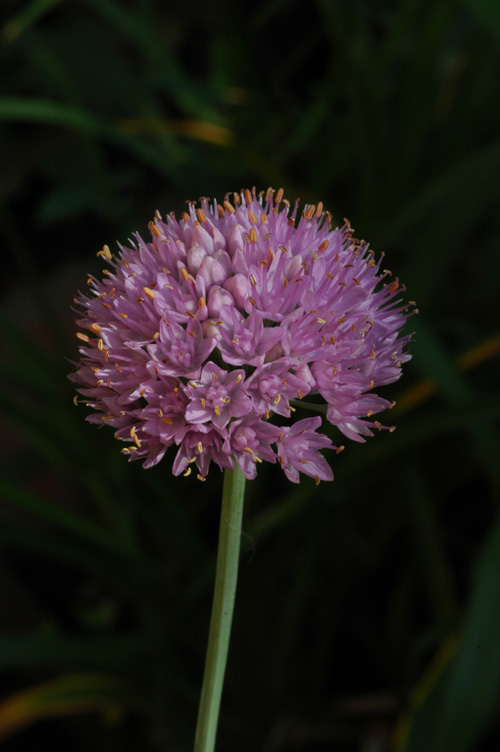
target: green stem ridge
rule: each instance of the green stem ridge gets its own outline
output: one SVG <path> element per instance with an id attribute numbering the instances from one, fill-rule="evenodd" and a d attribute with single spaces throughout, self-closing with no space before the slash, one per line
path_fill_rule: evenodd
<path id="1" fill-rule="evenodd" d="M 214 594 L 205 665 L 194 747 L 194 752 L 214 752 L 215 743 L 220 704 L 229 644 L 238 572 L 245 482 L 245 477 L 235 461 L 235 470 L 224 470 L 224 479 Z"/>

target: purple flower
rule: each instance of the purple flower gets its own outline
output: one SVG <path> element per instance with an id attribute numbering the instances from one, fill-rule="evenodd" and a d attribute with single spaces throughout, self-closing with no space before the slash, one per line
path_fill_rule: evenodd
<path id="1" fill-rule="evenodd" d="M 177 219 L 173 214 L 150 223 L 151 242 L 145 243 L 139 235 L 114 258 L 106 245 L 99 253 L 110 265 L 102 280 L 88 278 L 89 292 L 75 299 L 80 311 L 81 358 L 76 372 L 70 376 L 94 412 L 88 420 L 115 427 L 115 437 L 125 443 L 122 452 L 150 467 L 160 461 L 169 447 L 177 448 L 172 472 L 190 474 L 194 464 L 203 480 L 212 464 L 232 469 L 236 460 L 247 478 L 253 478 L 261 461 L 278 462 L 289 479 L 298 483 L 300 471 L 320 481 L 334 478 L 320 450 L 333 447 L 330 438 L 319 432 L 321 416 L 290 422 L 299 407 L 319 412 L 347 437 L 359 442 L 382 425 L 371 417 L 392 405 L 371 390 L 399 379 L 402 364 L 410 358 L 405 349 L 410 337 L 399 334 L 410 313 L 399 297 L 404 288 L 388 275 L 365 243 L 355 240 L 349 224 L 332 230 L 330 216 L 321 206 L 306 206 L 299 216 L 299 200 L 291 207 L 281 191 L 264 193 L 246 190 L 225 199 L 221 205 L 204 198 Z"/>

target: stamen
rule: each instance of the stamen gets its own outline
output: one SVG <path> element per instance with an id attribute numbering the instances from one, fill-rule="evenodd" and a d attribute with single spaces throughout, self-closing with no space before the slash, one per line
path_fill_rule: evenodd
<path id="1" fill-rule="evenodd" d="M 111 261 L 112 259 L 112 255 L 110 249 L 108 245 L 104 245 L 102 249 L 103 250 L 98 251 L 96 255 L 99 257 L 99 256 L 103 256 L 107 261 Z"/>

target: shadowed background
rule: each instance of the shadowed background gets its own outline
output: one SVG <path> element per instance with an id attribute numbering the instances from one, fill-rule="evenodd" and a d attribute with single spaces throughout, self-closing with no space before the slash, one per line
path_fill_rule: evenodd
<path id="1" fill-rule="evenodd" d="M 276 466 L 260 466 L 258 478 L 247 486 L 240 580 L 218 741 L 219 752 L 495 752 L 500 746 L 500 527 L 497 516 L 500 495 L 498 278 L 500 271 L 500 5 L 488 0 L 399 0 L 331 0 L 230 3 L 223 0 L 174 4 L 140 0 L 3 0 L 0 12 L 0 228 L 2 247 L 0 370 L 0 748 L 8 752 L 41 750 L 187 752 L 192 746 L 211 604 L 222 475 L 215 468 L 205 483 L 171 476 L 171 454 L 151 471 L 126 462 L 111 432 L 88 425 L 66 376 L 78 354 L 71 308 L 74 292 L 103 267 L 95 252 L 140 231 L 145 239 L 153 212 L 183 211 L 186 201 L 250 187 L 284 187 L 287 198 L 325 204 L 340 225 L 344 216 L 406 285 L 421 312 L 407 324 L 415 334 L 412 359 L 399 383 L 379 392 L 398 403 L 386 421 L 398 426 L 334 457 L 334 483 L 290 485 Z"/>

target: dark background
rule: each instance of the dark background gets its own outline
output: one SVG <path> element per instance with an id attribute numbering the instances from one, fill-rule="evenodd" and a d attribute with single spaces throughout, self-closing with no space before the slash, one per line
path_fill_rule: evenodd
<path id="1" fill-rule="evenodd" d="M 146 228 L 155 211 L 183 211 L 185 201 L 249 187 L 284 187 L 287 198 L 324 203 L 341 225 L 344 215 L 406 285 L 421 313 L 408 324 L 416 339 L 402 380 L 383 392 L 399 402 L 391 415 L 399 430 L 347 448 L 334 462 L 335 482 L 317 487 L 309 478 L 292 487 L 275 466 L 262 466 L 247 491 L 239 588 L 218 741 L 219 752 L 496 752 L 500 747 L 500 443 L 498 434 L 500 333 L 498 320 L 500 213 L 500 5 L 492 0 L 343 0 L 177 3 L 142 0 L 2 0 L 0 11 L 0 230 L 2 247 L 0 368 L 0 745 L 7 752 L 53 750 L 124 752 L 186 752 L 192 745 L 210 611 L 222 476 L 215 469 L 206 483 L 171 476 L 171 456 L 150 471 L 126 462 L 111 434 L 86 423 L 66 376 L 77 353 L 71 304 L 76 289 L 101 268 L 95 252 Z"/>

